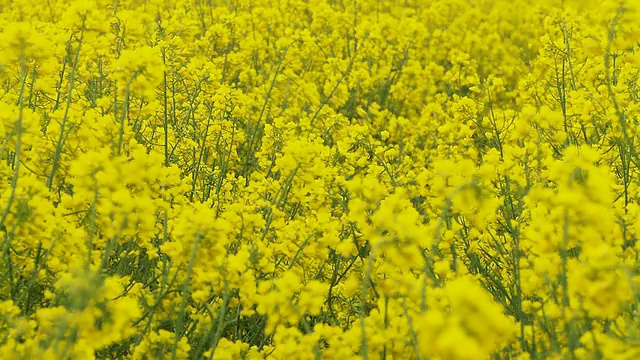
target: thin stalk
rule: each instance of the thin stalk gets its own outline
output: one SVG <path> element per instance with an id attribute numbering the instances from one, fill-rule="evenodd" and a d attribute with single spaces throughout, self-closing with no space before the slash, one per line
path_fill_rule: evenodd
<path id="1" fill-rule="evenodd" d="M 75 75 L 84 36 L 84 27 L 81 31 L 78 45 L 69 75 L 69 85 L 65 109 L 61 124 L 55 152 L 53 158 L 53 162 L 51 171 L 47 179 L 46 184 L 47 188 L 51 190 L 54 177 L 58 167 L 63 146 L 64 140 L 63 142 L 65 130 L 69 115 L 69 111 L 71 106 L 74 84 Z"/>

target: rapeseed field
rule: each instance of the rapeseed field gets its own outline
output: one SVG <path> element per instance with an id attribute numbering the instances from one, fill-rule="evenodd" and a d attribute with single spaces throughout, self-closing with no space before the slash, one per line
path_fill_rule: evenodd
<path id="1" fill-rule="evenodd" d="M 640 1 L 630 0 L 55 0 L 0 0 L 0 359 L 8 359 L 576 359 L 640 359 L 640 82 Z"/>

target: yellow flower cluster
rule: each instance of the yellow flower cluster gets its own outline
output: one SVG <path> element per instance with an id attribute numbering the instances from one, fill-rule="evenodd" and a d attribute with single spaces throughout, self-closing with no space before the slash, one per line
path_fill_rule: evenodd
<path id="1" fill-rule="evenodd" d="M 580 359 L 640 359 L 640 2 L 633 0 L 344 0 L 239 0 L 233 1 L 105 0 L 51 1 L 0 0 L 0 359 Z"/>

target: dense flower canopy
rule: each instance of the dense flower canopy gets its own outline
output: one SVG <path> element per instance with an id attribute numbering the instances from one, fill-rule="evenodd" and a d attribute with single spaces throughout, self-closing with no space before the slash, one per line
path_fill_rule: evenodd
<path id="1" fill-rule="evenodd" d="M 0 0 L 0 357 L 10 359 L 545 359 L 640 358 L 639 274 L 640 196 L 640 83 L 640 2 L 633 0 L 184 0 L 90 0 L 64 1 Z"/>

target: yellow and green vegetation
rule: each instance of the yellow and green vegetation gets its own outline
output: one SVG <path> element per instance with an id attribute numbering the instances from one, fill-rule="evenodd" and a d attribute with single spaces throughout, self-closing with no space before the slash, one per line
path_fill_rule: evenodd
<path id="1" fill-rule="evenodd" d="M 640 359 L 640 2 L 635 0 L 53 0 L 0 0 L 0 359 L 627 359 Z"/>

